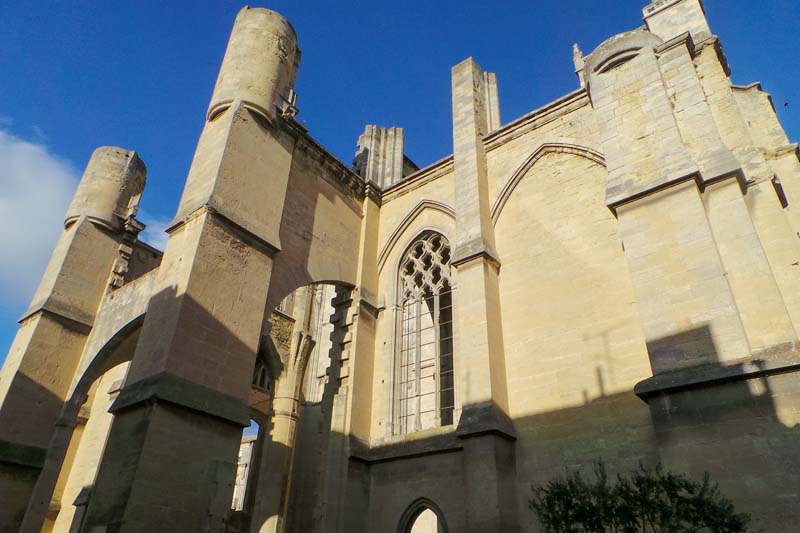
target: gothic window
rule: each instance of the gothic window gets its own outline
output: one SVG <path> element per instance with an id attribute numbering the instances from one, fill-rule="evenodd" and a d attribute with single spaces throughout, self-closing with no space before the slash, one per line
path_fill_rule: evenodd
<path id="1" fill-rule="evenodd" d="M 413 243 L 404 256 L 400 266 L 399 287 L 399 338 L 397 358 L 396 403 L 395 429 L 397 433 L 407 433 L 453 423 L 454 399 L 452 298 L 450 272 L 450 247 L 446 238 L 436 233 L 428 233 Z"/>
<path id="2" fill-rule="evenodd" d="M 260 342 L 253 373 L 251 384 L 252 387 L 263 392 L 269 392 L 271 383 L 270 369 L 267 361 L 269 350 L 272 345 L 271 339 L 267 336 L 261 335 Z"/>
<path id="3" fill-rule="evenodd" d="M 252 386 L 260 390 L 264 391 L 268 390 L 268 383 L 269 379 L 268 374 L 268 370 L 266 365 L 262 360 L 258 360 L 255 367 L 252 383 Z"/>

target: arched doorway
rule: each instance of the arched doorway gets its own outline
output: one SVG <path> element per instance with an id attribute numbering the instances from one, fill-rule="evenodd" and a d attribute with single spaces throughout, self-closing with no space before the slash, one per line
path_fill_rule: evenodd
<path id="1" fill-rule="evenodd" d="M 411 504 L 402 515 L 398 529 L 398 533 L 447 533 L 448 531 L 444 516 L 440 508 L 433 502 L 426 498 L 420 498 Z"/>

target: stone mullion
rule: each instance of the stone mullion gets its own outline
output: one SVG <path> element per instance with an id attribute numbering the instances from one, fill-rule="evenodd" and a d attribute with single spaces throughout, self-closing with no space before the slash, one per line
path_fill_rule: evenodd
<path id="1" fill-rule="evenodd" d="M 415 352 L 415 362 L 414 366 L 415 376 L 415 403 L 416 405 L 414 421 L 414 430 L 417 431 L 421 428 L 421 418 L 420 414 L 421 408 L 421 340 L 422 318 L 422 311 L 423 307 L 422 300 L 416 299 L 415 303 L 416 309 Z"/>
<path id="2" fill-rule="evenodd" d="M 401 393 L 402 371 L 403 347 L 404 339 L 403 330 L 405 314 L 405 299 L 399 307 L 395 307 L 392 311 L 394 315 L 395 340 L 393 347 L 398 356 L 393 359 L 393 368 L 394 372 L 393 391 L 391 406 L 392 419 L 393 423 L 391 434 L 395 434 L 399 433 L 401 416 Z"/>
<path id="3" fill-rule="evenodd" d="M 440 342 L 441 344 L 440 333 L 440 307 L 439 292 L 435 292 L 433 297 L 434 299 L 434 342 L 435 346 L 434 369 L 433 373 L 435 386 L 435 418 L 437 426 L 441 426 L 441 407 L 440 403 L 441 387 L 441 363 L 440 359 L 441 355 Z"/>

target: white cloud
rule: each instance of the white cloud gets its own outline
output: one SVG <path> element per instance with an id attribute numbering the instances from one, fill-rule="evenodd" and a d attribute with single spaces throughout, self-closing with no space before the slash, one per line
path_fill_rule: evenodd
<path id="1" fill-rule="evenodd" d="M 0 128 L 0 212 L 2 219 L 0 226 L 0 290 L 6 299 L 4 306 L 23 307 L 28 303 L 38 283 L 55 244 L 63 228 L 64 216 L 80 175 L 70 162 L 51 153 L 45 145 L 25 141 Z"/>
<path id="2" fill-rule="evenodd" d="M 163 251 L 169 236 L 165 232 L 165 231 L 172 219 L 152 215 L 145 210 L 140 209 L 137 218 L 143 222 L 146 226 L 145 230 L 139 235 L 139 239 L 156 248 Z"/>
<path id="3" fill-rule="evenodd" d="M 0 312 L 18 313 L 27 306 L 38 284 L 55 245 L 63 229 L 64 216 L 81 174 L 71 162 L 54 154 L 38 140 L 46 138 L 41 130 L 34 128 L 34 141 L 25 140 L 9 132 L 12 121 L 0 115 L 0 217 L 0 293 L 5 298 L 0 305 Z M 164 232 L 171 219 L 140 210 L 138 218 L 147 225 L 140 239 L 162 251 L 169 236 Z"/>

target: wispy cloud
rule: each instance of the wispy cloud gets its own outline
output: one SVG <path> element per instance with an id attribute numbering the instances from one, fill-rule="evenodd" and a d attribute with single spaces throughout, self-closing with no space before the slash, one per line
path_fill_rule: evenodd
<path id="1" fill-rule="evenodd" d="M 140 210 L 137 216 L 146 226 L 145 230 L 139 235 L 139 239 L 156 248 L 163 251 L 169 236 L 165 232 L 171 219 L 152 215 L 145 210 Z"/>
<path id="2" fill-rule="evenodd" d="M 4 219 L 0 229 L 0 292 L 6 298 L 0 305 L 0 310 L 14 314 L 29 303 L 63 228 L 64 216 L 81 174 L 71 162 L 52 153 L 42 141 L 46 138 L 44 132 L 34 126 L 34 140 L 23 139 L 9 130 L 12 121 L 0 116 L 0 213 Z M 171 219 L 140 210 L 138 218 L 147 225 L 140 239 L 163 251 L 168 237 L 165 230 Z"/>
<path id="3" fill-rule="evenodd" d="M 72 163 L 51 153 L 44 144 L 26 141 L 10 133 L 4 126 L 10 125 L 10 121 L 0 121 L 0 206 L 3 222 L 0 226 L 0 248 L 2 255 L 0 262 L 0 288 L 6 299 L 4 305 L 17 307 L 26 305 L 37 285 L 56 242 L 63 228 L 64 216 L 72 195 L 79 179 L 79 174 Z"/>
<path id="4" fill-rule="evenodd" d="M 33 139 L 36 143 L 41 144 L 45 144 L 48 140 L 48 139 L 44 131 L 38 124 L 33 124 L 31 130 L 33 135 Z"/>

